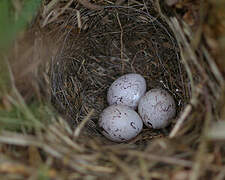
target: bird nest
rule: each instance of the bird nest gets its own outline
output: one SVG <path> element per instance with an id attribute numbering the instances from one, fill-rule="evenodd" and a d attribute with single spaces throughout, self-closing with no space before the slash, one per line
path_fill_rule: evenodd
<path id="1" fill-rule="evenodd" d="M 98 130 L 96 125 L 100 114 L 104 108 L 108 106 L 106 98 L 107 90 L 114 80 L 123 75 L 129 73 L 139 73 L 144 77 L 147 83 L 147 89 L 150 89 L 159 87 L 165 89 L 171 93 L 177 102 L 177 115 L 184 106 L 189 98 L 189 88 L 186 72 L 180 60 L 179 49 L 175 38 L 167 23 L 163 19 L 153 8 L 151 3 L 143 5 L 123 6 L 108 6 L 101 10 L 88 10 L 84 8 L 77 11 L 77 16 L 67 17 L 66 26 L 60 33 L 64 34 L 64 39 L 63 44 L 52 64 L 51 76 L 52 90 L 52 99 L 53 103 L 62 114 L 64 114 L 69 123 L 72 127 L 76 127 L 79 122 L 85 119 L 88 113 L 93 109 L 95 113 L 90 118 L 86 126 L 92 130 Z"/>

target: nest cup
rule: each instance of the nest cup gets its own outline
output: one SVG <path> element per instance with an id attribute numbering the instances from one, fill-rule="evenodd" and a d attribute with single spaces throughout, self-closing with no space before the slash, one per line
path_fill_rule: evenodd
<path id="1" fill-rule="evenodd" d="M 162 88 L 168 91 L 175 99 L 177 106 L 177 115 L 189 99 L 189 89 L 187 81 L 187 76 L 179 57 L 179 48 L 172 32 L 169 27 L 153 8 L 150 3 L 146 7 L 142 6 L 126 7 L 118 6 L 106 7 L 102 10 L 96 11 L 83 8 L 79 10 L 81 16 L 67 16 L 66 27 L 61 31 L 65 34 L 63 44 L 56 57 L 52 62 L 51 74 L 52 98 L 52 102 L 59 112 L 63 114 L 74 129 L 86 116 L 93 108 L 95 113 L 91 117 L 87 124 L 87 128 L 98 133 L 97 121 L 102 110 L 108 106 L 107 101 L 107 90 L 114 80 L 123 75 L 129 73 L 139 73 L 144 77 L 147 83 L 147 90 L 154 88 Z"/>

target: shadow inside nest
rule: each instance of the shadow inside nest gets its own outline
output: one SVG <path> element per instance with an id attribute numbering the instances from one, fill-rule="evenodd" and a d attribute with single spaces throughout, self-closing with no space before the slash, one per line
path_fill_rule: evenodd
<path id="1" fill-rule="evenodd" d="M 146 80 L 148 89 L 160 87 L 169 91 L 175 98 L 177 105 L 177 112 L 178 114 L 189 98 L 189 91 L 186 73 L 179 59 L 179 50 L 176 41 L 167 24 L 159 17 L 157 13 L 149 8 L 148 11 L 142 11 L 143 7 L 127 8 L 129 7 L 108 7 L 100 11 L 93 11 L 85 9 L 80 10 L 80 20 L 76 17 L 72 16 L 68 23 L 72 28 L 64 29 L 65 36 L 62 47 L 56 58 L 52 62 L 51 74 L 52 92 L 52 102 L 55 106 L 66 118 L 71 126 L 75 128 L 79 122 L 83 120 L 92 109 L 96 111 L 87 124 L 88 129 L 94 131 L 98 129 L 97 124 L 98 118 L 103 109 L 108 106 L 106 98 L 107 90 L 114 80 L 122 75 L 133 72 L 141 74 Z M 82 21 L 82 28 L 78 29 L 78 21 Z"/>

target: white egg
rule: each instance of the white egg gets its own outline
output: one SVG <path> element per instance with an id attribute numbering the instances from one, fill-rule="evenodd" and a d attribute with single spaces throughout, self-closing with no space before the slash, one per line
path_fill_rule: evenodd
<path id="1" fill-rule="evenodd" d="M 134 109 L 137 108 L 139 100 L 143 96 L 146 91 L 146 82 L 144 78 L 139 74 L 131 73 L 132 74 L 127 74 L 120 77 L 116 80 L 113 82 L 108 91 L 107 96 L 107 100 L 109 104 L 109 105 L 116 104 L 126 105 Z"/>
<path id="2" fill-rule="evenodd" d="M 102 130 L 102 134 L 109 139 L 116 142 L 124 142 L 129 140 L 133 138 L 138 135 L 141 131 L 143 126 L 143 123 L 140 117 L 137 112 L 136 112 L 131 108 L 127 106 L 121 105 L 112 105 L 103 110 L 103 111 L 100 116 L 99 121 L 99 126 Z"/>
<path id="3" fill-rule="evenodd" d="M 170 122 L 170 121 L 175 115 L 176 111 L 176 107 L 175 102 L 172 96 L 166 91 L 162 89 L 153 89 L 149 91 L 141 98 L 141 99 L 138 106 L 138 111 L 143 121 L 146 126 L 151 128 L 158 129 L 166 127 Z"/>

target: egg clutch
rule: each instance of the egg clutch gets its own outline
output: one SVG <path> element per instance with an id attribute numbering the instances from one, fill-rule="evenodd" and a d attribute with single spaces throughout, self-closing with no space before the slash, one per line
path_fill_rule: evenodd
<path id="1" fill-rule="evenodd" d="M 139 74 L 131 73 L 132 74 L 127 74 L 120 77 L 112 83 L 108 90 L 107 96 L 107 100 L 109 105 L 100 115 L 98 123 L 103 135 L 109 139 L 116 142 L 123 142 L 128 141 L 137 136 L 141 132 L 143 127 L 143 122 L 148 128 L 158 129 L 166 127 L 170 123 L 171 119 L 175 116 L 176 112 L 176 107 L 175 102 L 172 96 L 166 91 L 162 89 L 151 89 L 146 94 L 146 82 L 144 78 Z"/>

